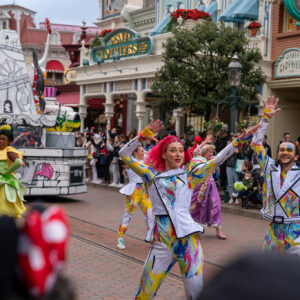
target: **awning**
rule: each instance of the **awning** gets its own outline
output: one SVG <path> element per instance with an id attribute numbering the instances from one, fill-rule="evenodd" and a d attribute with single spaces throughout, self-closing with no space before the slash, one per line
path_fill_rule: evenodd
<path id="1" fill-rule="evenodd" d="M 258 0 L 235 0 L 235 1 L 231 3 L 219 17 L 220 22 L 221 21 L 228 22 L 237 22 L 247 20 L 257 20 L 258 18 Z"/>
<path id="2" fill-rule="evenodd" d="M 104 111 L 105 107 L 104 106 L 105 102 L 105 98 L 92 98 L 88 99 L 88 108 L 97 109 L 103 109 Z"/>
<path id="3" fill-rule="evenodd" d="M 56 101 L 62 105 L 72 107 L 76 107 L 79 105 L 80 101 L 80 92 L 78 91 L 74 91 L 72 92 L 68 92 L 62 93 L 56 97 Z"/>
<path id="4" fill-rule="evenodd" d="M 206 7 L 204 3 L 202 2 L 204 1 L 201 1 L 199 7 L 197 9 L 200 11 L 206 11 Z"/>
<path id="5" fill-rule="evenodd" d="M 258 0 L 243 0 L 241 4 L 242 5 L 239 5 L 233 14 L 233 16 L 235 19 L 246 20 L 257 20 L 258 18 Z"/>
<path id="6" fill-rule="evenodd" d="M 241 0 L 235 0 L 225 9 L 219 17 L 219 21 L 229 22 L 233 22 L 232 19 L 232 15 L 237 7 L 241 4 Z"/>
<path id="7" fill-rule="evenodd" d="M 151 30 L 149 34 L 150 36 L 154 36 L 160 34 L 164 28 L 168 23 L 170 19 L 171 15 L 171 14 L 169 11 L 162 20 Z"/>
<path id="8" fill-rule="evenodd" d="M 211 15 L 214 22 L 216 23 L 217 21 L 217 16 L 218 4 L 216 0 L 212 1 L 206 10 L 206 12 L 210 14 Z"/>
<path id="9" fill-rule="evenodd" d="M 63 73 L 64 71 L 64 66 L 59 61 L 55 60 L 51 60 L 47 62 L 46 67 L 46 71 L 51 72 Z"/>

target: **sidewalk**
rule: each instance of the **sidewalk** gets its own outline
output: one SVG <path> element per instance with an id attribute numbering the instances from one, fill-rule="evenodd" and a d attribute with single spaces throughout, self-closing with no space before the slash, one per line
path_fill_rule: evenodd
<path id="1" fill-rule="evenodd" d="M 244 209 L 239 205 L 223 203 L 222 201 L 221 205 L 223 213 L 227 213 L 235 215 L 247 217 L 255 219 L 264 220 L 265 220 L 262 216 L 259 209 Z M 120 188 L 114 187 L 112 187 L 106 184 L 96 184 L 88 181 L 87 186 L 92 186 L 96 188 L 103 189 L 107 189 L 112 190 L 119 191 Z M 221 200 L 222 198 L 222 194 L 220 194 Z"/>

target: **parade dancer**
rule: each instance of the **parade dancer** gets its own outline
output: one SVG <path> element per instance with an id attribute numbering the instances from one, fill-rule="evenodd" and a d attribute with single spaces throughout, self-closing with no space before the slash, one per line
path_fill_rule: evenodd
<path id="1" fill-rule="evenodd" d="M 150 198 L 149 197 L 145 181 L 138 175 L 132 170 L 127 168 L 127 174 L 130 182 L 119 191 L 122 194 L 126 195 L 125 211 L 119 226 L 118 235 L 118 241 L 117 248 L 121 249 L 125 249 L 124 236 L 127 229 L 129 223 L 138 205 L 140 205 L 144 215 L 147 228 L 147 232 L 149 230 L 149 226 L 153 221 L 153 216 Z M 134 150 L 133 155 L 137 161 L 142 161 L 144 158 L 144 149 L 141 145 Z"/>
<path id="2" fill-rule="evenodd" d="M 179 138 L 174 136 L 167 136 L 148 152 L 145 163 L 141 163 L 131 154 L 140 145 L 139 141 L 147 139 L 155 140 L 154 135 L 163 128 L 162 122 L 158 120 L 152 121 L 139 135 L 124 146 L 120 151 L 120 155 L 123 160 L 132 170 L 143 178 L 150 185 L 149 193 L 155 218 L 148 232 L 146 240 L 153 243 L 152 247 L 145 262 L 136 299 L 153 299 L 161 283 L 176 262 L 178 262 L 183 279 L 186 293 L 188 299 L 197 299 L 202 289 L 203 283 L 203 256 L 199 233 L 204 231 L 202 227 L 193 220 L 189 212 L 192 191 L 196 185 L 203 181 L 222 163 L 235 151 L 235 147 L 239 147 L 247 135 L 245 133 L 224 149 L 213 159 L 205 163 L 196 159 L 192 160 L 185 171 L 181 168 L 184 161 L 184 148 Z M 248 131 L 253 133 L 258 128 L 257 126 Z"/>
<path id="3" fill-rule="evenodd" d="M 0 215 L 7 215 L 16 218 L 20 218 L 25 213 L 26 209 L 23 203 L 24 199 L 23 196 L 26 192 L 26 188 L 14 177 L 13 172 L 18 169 L 22 166 L 22 154 L 14 148 L 8 145 L 13 141 L 13 133 L 9 125 L 4 125 L 0 127 Z"/>
<path id="4" fill-rule="evenodd" d="M 254 137 L 252 145 L 255 151 L 261 168 L 263 172 L 265 181 L 263 191 L 263 206 L 261 210 L 262 215 L 267 219 L 271 221 L 268 227 L 263 248 L 264 250 L 285 253 L 300 255 L 300 167 L 296 162 L 299 157 L 299 153 L 295 144 L 291 142 L 284 142 L 280 144 L 276 161 L 266 155 L 266 151 L 263 145 L 263 141 L 269 121 L 273 115 L 277 113 L 280 109 L 276 109 L 279 100 L 274 101 L 274 97 L 268 97 L 267 103 L 264 103 L 264 114 L 261 123 L 261 127 L 257 132 Z"/>
<path id="5" fill-rule="evenodd" d="M 216 237 L 223 240 L 227 238 L 221 231 L 221 203 L 219 193 L 214 179 L 212 174 L 210 174 L 205 182 L 201 183 L 195 187 L 192 197 L 191 202 L 191 206 L 190 210 L 192 218 L 197 222 L 205 226 L 214 227 L 216 228 Z M 201 149 L 195 148 L 194 155 L 200 162 L 201 160 L 205 163 L 212 158 L 215 149 L 215 145 L 206 144 L 201 147 Z"/>

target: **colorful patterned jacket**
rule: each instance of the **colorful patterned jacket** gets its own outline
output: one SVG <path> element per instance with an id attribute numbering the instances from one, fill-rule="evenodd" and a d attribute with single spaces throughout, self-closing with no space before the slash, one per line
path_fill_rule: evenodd
<path id="1" fill-rule="evenodd" d="M 230 156 L 235 152 L 235 148 L 232 143 L 225 148 L 213 159 L 207 162 L 200 161 L 199 159 L 195 158 L 190 162 L 186 171 L 180 168 L 174 169 L 161 173 L 147 165 L 138 161 L 131 153 L 141 144 L 136 137 L 128 142 L 119 152 L 120 156 L 127 166 L 144 179 L 146 183 L 150 183 L 149 192 L 152 204 L 153 212 L 154 216 L 165 215 L 169 216 L 175 229 L 177 238 L 182 238 L 196 232 L 204 232 L 203 227 L 196 223 L 192 218 L 189 211 L 192 193 L 195 186 L 202 182 L 221 164 Z M 152 233 L 154 226 L 154 221 L 146 237 L 146 241 L 151 241 Z M 235 145 L 240 146 L 238 138 Z"/>
<path id="2" fill-rule="evenodd" d="M 265 179 L 265 183 L 263 189 L 263 206 L 261 210 L 262 215 L 267 219 L 276 223 L 283 223 L 287 224 L 289 223 L 300 222 L 300 168 L 295 164 L 287 173 L 282 185 L 280 177 L 281 173 L 281 166 L 276 164 L 276 163 L 272 158 L 268 157 L 262 143 L 268 124 L 265 120 L 261 121 L 261 126 L 255 135 L 252 144 L 256 154 Z"/>

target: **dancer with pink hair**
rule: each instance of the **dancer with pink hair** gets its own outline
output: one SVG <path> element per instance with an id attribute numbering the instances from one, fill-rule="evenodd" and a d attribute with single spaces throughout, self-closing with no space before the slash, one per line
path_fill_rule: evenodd
<path id="1" fill-rule="evenodd" d="M 137 160 L 132 154 L 142 141 L 147 139 L 156 140 L 154 136 L 163 128 L 162 121 L 153 119 L 148 126 L 137 137 L 126 144 L 120 151 L 120 156 L 127 166 L 144 179 L 149 185 L 149 193 L 152 204 L 154 218 L 146 237 L 146 241 L 152 241 L 152 247 L 145 262 L 136 299 L 153 299 L 161 283 L 176 262 L 178 262 L 183 279 L 186 293 L 188 299 L 197 299 L 202 289 L 203 283 L 203 254 L 201 246 L 199 233 L 204 231 L 203 227 L 195 222 L 189 212 L 193 188 L 201 182 L 205 181 L 208 176 L 234 152 L 236 147 L 240 147 L 244 141 L 252 137 L 260 125 L 252 128 L 234 141 L 220 152 L 215 158 L 206 162 L 200 161 L 195 158 L 190 162 L 186 170 L 181 168 L 184 162 L 184 148 L 179 138 L 174 136 L 167 136 L 149 151 L 144 164 Z"/>

